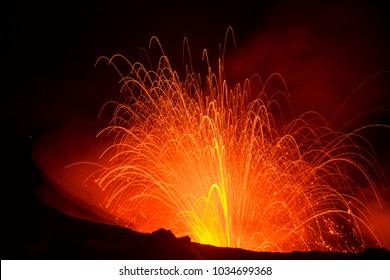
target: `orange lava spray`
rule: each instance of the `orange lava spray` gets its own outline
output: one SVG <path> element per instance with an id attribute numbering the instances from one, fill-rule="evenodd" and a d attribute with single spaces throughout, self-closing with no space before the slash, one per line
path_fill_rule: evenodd
<path id="1" fill-rule="evenodd" d="M 120 72 L 124 100 L 115 104 L 114 116 L 109 126 L 100 132 L 100 136 L 113 138 L 113 142 L 102 154 L 101 159 L 105 160 L 100 169 L 87 179 L 98 186 L 103 198 L 97 203 L 100 209 L 111 214 L 120 225 L 144 232 L 151 232 L 161 228 L 169 229 L 177 236 L 190 236 L 193 241 L 218 246 L 243 248 L 258 251 L 306 251 L 311 250 L 349 252 L 358 252 L 370 246 L 381 246 L 381 241 L 370 222 L 371 218 L 365 203 L 366 194 L 373 195 L 379 202 L 374 180 L 369 173 L 376 168 L 369 153 L 357 144 L 365 141 L 356 133 L 343 133 L 332 130 L 318 114 L 310 112 L 285 124 L 277 116 L 283 116 L 277 96 L 286 96 L 286 87 L 271 95 L 266 93 L 269 82 L 276 79 L 284 83 L 283 78 L 276 74 L 263 83 L 257 75 L 230 88 L 224 78 L 223 59 L 219 60 L 217 74 L 209 66 L 206 78 L 187 69 L 184 80 L 173 70 L 164 52 L 156 67 L 147 68 L 141 63 L 131 63 L 119 54 L 107 60 Z M 124 75 L 117 65 L 118 59 L 128 64 L 128 74 Z"/>

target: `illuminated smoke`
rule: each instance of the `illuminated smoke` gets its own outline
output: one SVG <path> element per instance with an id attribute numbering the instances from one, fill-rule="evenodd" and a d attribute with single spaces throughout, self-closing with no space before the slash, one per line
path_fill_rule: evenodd
<path id="1" fill-rule="evenodd" d="M 286 88 L 282 87 L 279 91 L 267 92 L 270 83 L 275 80 L 283 83 L 282 76 L 274 75 L 263 83 L 257 75 L 230 88 L 224 78 L 223 64 L 220 59 L 217 74 L 210 68 L 205 78 L 189 70 L 183 79 L 171 68 L 168 58 L 163 55 L 155 68 L 147 68 L 141 63 L 131 63 L 119 55 L 109 59 L 122 76 L 123 100 L 114 104 L 114 116 L 109 126 L 100 132 L 101 138 L 113 141 L 93 164 L 76 164 L 69 167 L 84 171 L 87 165 L 95 169 L 82 184 L 65 186 L 67 195 L 89 205 L 87 209 L 109 222 L 144 232 L 151 232 L 161 228 L 170 229 L 177 236 L 190 236 L 193 241 L 212 245 L 242 248 L 259 251 L 279 251 L 306 250 L 357 252 L 372 246 L 382 246 L 366 205 L 366 200 L 378 199 L 375 184 L 375 165 L 370 153 L 356 144 L 365 142 L 358 134 L 333 131 L 317 113 L 307 113 L 291 121 L 283 120 L 283 113 L 279 109 L 287 100 Z M 127 72 L 120 71 L 117 65 L 122 60 L 128 64 Z"/>

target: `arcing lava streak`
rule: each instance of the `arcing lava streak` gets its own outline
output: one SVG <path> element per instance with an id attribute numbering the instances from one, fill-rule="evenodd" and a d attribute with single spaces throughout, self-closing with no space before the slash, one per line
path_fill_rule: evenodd
<path id="1" fill-rule="evenodd" d="M 278 75 L 272 75 L 264 84 L 257 75 L 231 87 L 224 78 L 223 59 L 219 60 L 217 74 L 209 66 L 206 78 L 189 70 L 182 80 L 172 68 L 168 59 L 163 53 L 156 67 L 147 68 L 141 63 L 131 63 L 119 54 L 107 60 L 121 73 L 124 99 L 115 103 L 114 115 L 109 126 L 100 132 L 101 139 L 112 139 L 110 145 L 93 164 L 77 163 L 67 168 L 71 169 L 83 166 L 97 166 L 81 184 L 65 187 L 67 194 L 77 198 L 78 203 L 90 205 L 89 210 L 104 213 L 106 221 L 144 232 L 151 232 L 161 228 L 169 229 L 177 236 L 190 236 L 193 241 L 220 246 L 237 247 L 259 251 L 305 251 L 309 250 L 351 252 L 357 252 L 372 246 L 381 246 L 381 241 L 375 230 L 365 200 L 377 199 L 375 164 L 368 151 L 357 144 L 365 141 L 356 133 L 343 133 L 332 130 L 318 114 L 311 112 L 287 122 L 280 108 L 287 95 L 285 87 L 272 93 L 267 92 L 271 80 L 285 81 Z M 125 60 L 128 66 L 128 75 L 117 67 L 118 60 Z"/>

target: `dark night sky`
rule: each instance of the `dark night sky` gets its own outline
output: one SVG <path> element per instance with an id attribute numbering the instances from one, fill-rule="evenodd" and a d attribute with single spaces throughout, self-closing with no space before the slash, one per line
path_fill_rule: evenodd
<path id="1" fill-rule="evenodd" d="M 103 86 L 115 84 L 118 79 L 113 70 L 101 64 L 95 69 L 94 64 L 99 55 L 110 56 L 117 53 L 122 54 L 132 61 L 138 60 L 140 47 L 146 47 L 152 35 L 157 36 L 174 65 L 180 65 L 183 37 L 188 36 L 194 63 L 201 61 L 201 52 L 204 47 L 209 51 L 211 59 L 217 59 L 218 44 L 222 44 L 227 29 L 230 25 L 234 29 L 239 58 L 248 71 L 236 70 L 234 76 L 246 77 L 256 72 L 269 74 L 274 71 L 283 71 L 277 62 L 268 63 L 263 60 L 257 61 L 243 53 L 256 43 L 256 39 L 271 32 L 280 34 L 299 25 L 319 25 L 314 40 L 328 39 L 322 29 L 328 28 L 336 34 L 340 25 L 340 37 L 345 36 L 343 44 L 347 48 L 364 49 L 367 34 L 375 33 L 375 41 L 368 44 L 376 46 L 356 54 L 358 60 L 366 55 L 380 65 L 373 67 L 367 63 L 355 66 L 370 68 L 367 72 L 356 74 L 357 78 L 348 90 L 352 91 L 357 85 L 371 74 L 388 69 L 389 59 L 384 54 L 389 46 L 387 26 L 388 20 L 385 5 L 378 4 L 374 1 L 343 1 L 344 5 L 336 1 L 316 1 L 315 5 L 308 1 L 267 1 L 258 2 L 242 1 L 226 4 L 226 1 L 186 1 L 172 3 L 161 1 L 94 1 L 91 5 L 80 1 L 53 1 L 46 3 L 29 2 L 25 3 L 11 3 L 5 11 L 5 20 L 2 44 L 5 48 L 2 59 L 5 94 L 13 106 L 19 102 L 48 103 L 50 99 L 61 101 L 63 106 L 82 107 L 81 113 L 85 113 L 86 106 L 93 111 L 91 99 L 95 99 L 95 106 L 101 106 L 102 102 L 112 98 L 107 91 L 99 90 L 99 82 Z M 269 52 L 268 46 L 275 49 L 272 44 L 266 41 L 251 49 L 275 60 L 283 55 Z M 276 42 L 276 46 L 285 44 L 282 54 L 294 56 L 298 54 L 287 50 L 295 47 L 284 42 Z M 288 81 L 297 78 L 288 72 L 298 72 L 301 65 L 297 64 L 294 70 L 287 70 L 283 74 Z M 362 39 L 353 46 L 344 43 L 349 37 Z M 252 63 L 250 67 L 245 66 L 247 56 Z M 264 38 L 270 41 L 285 38 L 281 36 L 274 38 Z M 346 33 L 347 27 L 352 29 L 350 33 Z M 317 24 L 322 20 L 326 24 Z M 287 38 L 289 43 L 294 39 Z M 332 44 L 328 48 L 336 48 Z M 10 113 L 16 113 L 14 108 Z"/>
<path id="2" fill-rule="evenodd" d="M 46 3 L 10 3 L 3 13 L 2 35 L 3 97 L 12 104 L 4 113 L 20 115 L 19 105 L 29 107 L 40 106 L 41 114 L 36 118 L 45 118 L 42 109 L 53 110 L 60 114 L 72 108 L 73 113 L 92 114 L 107 100 L 114 98 L 111 86 L 119 80 L 113 70 L 102 63 L 95 69 L 94 64 L 99 56 L 109 56 L 119 53 L 133 61 L 138 60 L 140 47 L 147 47 L 150 38 L 154 35 L 158 37 L 174 66 L 180 65 L 183 38 L 188 36 L 194 63 L 201 63 L 201 51 L 205 47 L 215 62 L 218 55 L 218 45 L 222 44 L 227 28 L 231 25 L 235 34 L 238 61 L 232 67 L 233 76 L 241 79 L 258 72 L 264 76 L 280 71 L 294 90 L 296 80 L 305 79 L 304 64 L 305 57 L 295 51 L 296 43 L 307 44 L 310 36 L 322 46 L 310 45 L 315 49 L 328 44 L 322 51 L 334 55 L 342 52 L 355 54 L 350 59 L 347 70 L 356 68 L 368 70 L 350 74 L 355 76 L 350 86 L 343 89 L 347 95 L 362 81 L 374 73 L 389 69 L 389 42 L 387 8 L 378 1 L 318 1 L 314 4 L 309 1 L 280 1 L 259 1 L 256 5 L 250 1 L 241 1 L 227 4 L 223 1 L 183 1 L 179 4 L 160 1 L 94 1 L 91 5 L 80 1 L 54 1 Z M 297 27 L 313 27 L 314 32 L 302 36 L 287 33 Z M 336 70 L 344 64 L 340 61 L 325 66 Z M 292 101 L 302 98 L 298 90 L 291 92 Z M 51 102 L 61 103 L 63 108 L 59 111 L 53 109 Z M 314 109 L 326 114 L 319 106 L 307 107 L 298 110 Z M 309 59 L 310 51 L 298 46 Z M 346 96 L 340 95 L 336 101 L 339 105 Z M 325 33 L 327 29 L 333 33 L 332 37 Z M 319 75 L 306 79 L 322 79 Z M 383 99 L 378 99 L 377 104 L 383 105 Z M 50 112 L 52 123 L 56 117 Z M 311 102 L 319 103 L 316 96 Z M 320 73 L 321 65 L 314 71 Z M 343 60 L 342 54 L 336 58 Z M 59 115 L 59 120 L 67 117 Z M 293 63 L 295 67 L 286 67 Z M 382 76 L 387 82 L 388 76 Z"/>
<path id="3" fill-rule="evenodd" d="M 169 47 L 180 50 L 182 42 L 184 36 L 190 36 L 190 40 L 202 47 L 213 47 L 221 41 L 228 26 L 237 26 L 236 30 L 239 36 L 244 36 L 257 29 L 269 4 L 267 1 L 255 8 L 252 4 L 247 4 L 244 9 L 237 4 L 212 3 L 191 1 L 184 1 L 180 3 L 166 3 L 162 1 L 95 1 L 92 5 L 81 2 L 76 4 L 68 1 L 58 1 L 48 4 L 29 3 L 24 5 L 12 4 L 7 15 L 6 46 L 11 55 L 7 55 L 7 62 L 14 65 L 11 70 L 38 78 L 57 78 L 70 79 L 83 78 L 91 72 L 91 66 L 100 55 L 111 55 L 117 53 L 121 53 L 132 58 L 137 58 L 140 47 L 145 46 L 152 35 L 156 35 Z"/>
<path id="4" fill-rule="evenodd" d="M 7 203 L 2 203 L 4 220 L 10 225 L 9 236 L 16 238 L 28 233 L 14 233 L 23 226 L 37 226 L 28 221 L 34 213 L 31 209 L 35 205 L 30 200 L 41 180 L 40 176 L 31 159 L 31 152 L 35 142 L 48 130 L 64 124 L 75 118 L 95 118 L 104 102 L 117 98 L 118 77 L 112 68 L 102 63 L 95 68 L 94 63 L 100 55 L 109 56 L 119 53 L 133 61 L 138 60 L 141 46 L 146 48 L 152 35 L 156 35 L 175 65 L 180 63 L 183 39 L 188 36 L 193 60 L 200 61 L 202 48 L 208 49 L 210 56 L 215 59 L 218 53 L 218 45 L 223 43 L 227 28 L 231 26 L 234 31 L 238 55 L 232 55 L 232 65 L 236 65 L 237 58 L 242 54 L 246 64 L 253 60 L 245 53 L 262 50 L 261 38 L 275 38 L 268 34 L 287 34 L 283 32 L 296 24 L 310 26 L 311 21 L 318 23 L 318 18 L 328 20 L 333 29 L 337 31 L 337 24 L 358 29 L 350 33 L 362 41 L 355 46 L 344 45 L 359 58 L 366 56 L 362 63 L 349 64 L 350 69 L 363 68 L 349 79 L 357 83 L 346 88 L 350 91 L 371 74 L 390 69 L 389 48 L 389 9 L 378 1 L 344 1 L 342 5 L 337 1 L 316 1 L 316 7 L 309 1 L 256 1 L 221 1 L 182 1 L 170 3 L 166 1 L 94 1 L 88 4 L 83 1 L 60 1 L 41 3 L 37 1 L 11 2 L 2 11 L 1 37 L 2 59 L 2 81 L 0 87 L 3 101 L 1 115 L 3 158 L 7 166 L 5 170 L 5 181 L 2 185 Z M 374 81 L 380 89 L 376 98 L 374 93 L 368 96 L 377 103 L 368 108 L 362 106 L 362 110 L 374 109 L 380 107 L 385 109 L 368 120 L 390 125 L 389 81 L 390 75 L 386 74 Z M 390 152 L 388 148 L 389 132 L 381 130 L 371 137 L 374 146 L 378 147 L 380 159 L 389 165 Z M 247 67 L 247 71 L 274 72 L 273 66 L 288 64 L 266 62 L 263 66 Z M 316 96 L 307 107 L 303 106 L 299 110 L 321 108 L 321 102 Z M 238 78 L 249 73 L 237 67 L 232 73 Z M 273 44 L 264 43 L 264 47 L 272 50 L 269 55 L 271 59 L 276 46 L 282 42 Z M 333 15 L 339 20 L 338 8 L 345 16 L 345 21 L 332 22 Z M 341 42 L 348 41 L 346 29 L 340 28 L 345 31 L 339 35 Z M 292 103 L 299 101 L 302 96 L 291 93 Z M 295 72 L 283 67 L 285 79 L 289 82 L 288 74 Z M 372 44 L 365 41 L 365 36 L 376 39 Z M 261 56 L 259 66 L 265 60 Z M 362 100 L 359 104 L 365 103 L 363 94 Z M 335 98 L 339 104 L 343 100 Z"/>
<path id="5" fill-rule="evenodd" d="M 94 64 L 99 56 L 109 56 L 119 53 L 124 55 L 132 61 L 139 60 L 140 47 L 147 47 L 151 37 L 155 35 L 160 39 L 168 56 L 172 54 L 174 62 L 181 59 L 182 45 L 184 36 L 189 37 L 192 52 L 196 55 L 197 60 L 201 60 L 201 52 L 204 47 L 216 53 L 218 46 L 223 40 L 228 27 L 233 26 L 238 38 L 247 36 L 258 28 L 269 5 L 268 0 L 254 8 L 253 4 L 246 4 L 243 9 L 240 4 L 229 4 L 187 1 L 181 3 L 166 3 L 162 1 L 95 1 L 91 4 L 87 4 L 82 1 L 54 1 L 47 3 L 11 3 L 6 13 L 2 43 L 5 48 L 3 52 L 3 77 L 6 97 L 11 104 L 6 113 L 15 114 L 22 118 L 20 109 L 32 111 L 33 116 L 51 126 L 55 120 L 65 121 L 67 111 L 72 110 L 73 118 L 77 113 L 95 115 L 104 102 L 115 97 L 109 95 L 118 88 L 105 91 L 100 89 L 117 83 L 119 78 L 112 69 L 107 67 L 102 63 L 95 69 Z M 54 105 L 61 107 L 55 110 Z"/>

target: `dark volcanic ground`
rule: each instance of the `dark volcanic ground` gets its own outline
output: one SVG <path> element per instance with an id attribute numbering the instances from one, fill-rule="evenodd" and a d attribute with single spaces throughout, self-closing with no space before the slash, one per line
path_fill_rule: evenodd
<path id="1" fill-rule="evenodd" d="M 8 228 L 8 232 L 12 231 L 12 236 L 6 235 L 3 242 L 1 259 L 36 259 L 46 260 L 50 259 L 67 260 L 104 260 L 108 259 L 119 260 L 129 259 L 146 260 L 178 259 L 191 260 L 197 259 L 220 260 L 236 259 L 241 260 L 257 259 L 270 260 L 369 260 L 390 259 L 390 252 L 385 249 L 370 249 L 358 254 L 307 252 L 278 253 L 256 252 L 241 249 L 223 248 L 195 243 L 188 238 L 177 238 L 169 231 L 162 229 L 150 234 L 136 232 L 129 229 L 72 218 L 36 201 L 35 209 L 26 214 L 24 223 L 15 223 L 13 228 Z"/>

